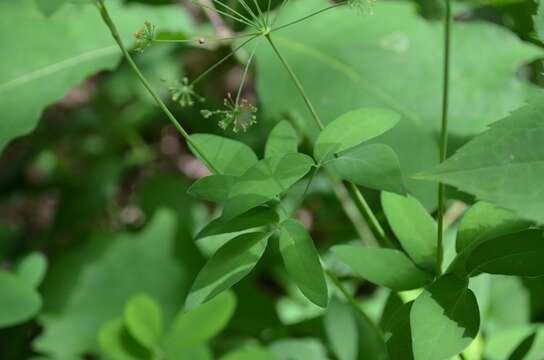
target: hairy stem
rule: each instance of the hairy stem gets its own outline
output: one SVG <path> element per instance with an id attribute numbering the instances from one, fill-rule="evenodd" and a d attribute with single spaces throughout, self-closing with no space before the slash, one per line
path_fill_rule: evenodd
<path id="1" fill-rule="evenodd" d="M 142 73 L 125 46 L 119 33 L 115 25 L 108 12 L 103 0 L 97 0 L 96 3 L 105 24 L 106 24 L 128 63 L 139 79 L 142 84 L 146 89 L 169 120 L 177 130 L 184 138 L 196 151 L 212 172 L 217 173 L 218 171 L 201 150 L 192 140 L 189 135 L 179 122 L 164 103 L 159 96 L 154 90 L 149 82 Z"/>
<path id="2" fill-rule="evenodd" d="M 382 246 L 390 247 L 394 247 L 392 241 L 387 237 L 385 232 L 360 191 L 355 184 L 347 182 L 347 189 L 363 216 L 368 222 L 371 230 Z M 271 38 L 270 34 L 266 34 L 265 36 L 272 48 L 293 82 L 296 86 L 308 109 L 313 119 L 321 131 L 325 128 L 311 101 L 307 95 L 302 84 Z"/>
<path id="3" fill-rule="evenodd" d="M 440 162 L 444 162 L 447 158 L 448 140 L 448 120 L 449 98 L 450 66 L 451 32 L 452 17 L 451 12 L 451 0 L 445 0 L 446 4 L 446 12 L 444 22 L 444 49 L 443 80 L 442 122 L 441 126 L 440 147 Z M 438 212 L 437 255 L 437 274 L 441 275 L 441 267 L 443 259 L 443 255 L 444 219 L 446 203 L 445 184 L 440 182 L 438 190 Z"/>

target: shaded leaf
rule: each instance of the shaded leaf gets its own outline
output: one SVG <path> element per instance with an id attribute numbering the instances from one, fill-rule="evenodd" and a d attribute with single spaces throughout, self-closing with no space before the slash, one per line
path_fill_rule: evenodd
<path id="1" fill-rule="evenodd" d="M 144 360 L 149 358 L 150 352 L 136 341 L 127 330 L 122 319 L 116 319 L 109 322 L 102 327 L 98 335 L 98 341 L 101 349 L 107 360 Z"/>
<path id="2" fill-rule="evenodd" d="M 494 274 L 512 275 L 521 276 L 539 276 L 544 275 L 544 268 L 541 261 L 544 257 L 544 240 L 541 230 L 528 230 L 503 236 L 484 242 L 475 248 L 467 259 L 467 272 L 473 276 L 483 272 Z"/>
<path id="3" fill-rule="evenodd" d="M 243 234 L 231 240 L 221 247 L 211 258 L 200 272 L 194 282 L 185 304 L 186 309 L 190 310 L 211 299 L 225 290 L 231 287 L 250 273 L 262 256 L 267 245 L 270 234 L 261 233 L 255 233 Z"/>
<path id="4" fill-rule="evenodd" d="M 474 294 L 467 287 L 467 281 L 459 278 L 454 275 L 447 275 L 440 278 L 421 294 L 414 302 L 410 315 L 410 320 L 412 335 L 412 344 L 415 360 L 444 360 L 458 354 L 468 347 L 478 333 L 480 324 L 478 305 Z"/>
<path id="5" fill-rule="evenodd" d="M 227 175 L 210 175 L 199 179 L 192 184 L 187 191 L 191 195 L 198 199 L 211 201 L 218 203 L 222 203 L 228 200 L 231 190 L 237 179 L 236 177 Z"/>
<path id="6" fill-rule="evenodd" d="M 280 246 L 280 251 L 288 273 L 294 280 L 301 292 L 311 301 L 315 304 L 321 307 L 326 307 L 328 303 L 328 290 L 323 269 L 320 260 L 319 255 L 312 239 L 302 223 L 296 220 L 290 219 L 285 221 L 281 225 L 281 233 L 279 242 Z"/>
<path id="7" fill-rule="evenodd" d="M 432 275 L 417 268 L 407 256 L 403 252 L 393 249 L 375 248 L 351 245 L 340 245 L 332 248 L 332 252 L 341 260 L 349 266 L 353 271 L 364 279 L 368 280 L 376 284 L 398 291 L 414 289 L 421 287 L 429 283 L 432 279 Z"/>
<path id="8" fill-rule="evenodd" d="M 382 191 L 381 200 L 384 212 L 393 231 L 404 249 L 417 265 L 431 272 L 435 272 L 437 267 L 437 225 L 432 217 L 418 200 L 410 196 L 402 196 L 395 194 Z"/>
<path id="9" fill-rule="evenodd" d="M 413 301 L 402 306 L 390 316 L 389 320 L 385 325 L 385 330 L 386 346 L 390 360 L 410 360 L 414 359 L 412 345 L 412 334 L 410 324 L 410 315 L 413 304 Z"/>

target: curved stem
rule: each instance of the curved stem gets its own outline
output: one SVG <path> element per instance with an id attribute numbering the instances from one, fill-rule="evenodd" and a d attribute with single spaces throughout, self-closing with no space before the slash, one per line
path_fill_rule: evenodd
<path id="1" fill-rule="evenodd" d="M 191 146 L 192 146 L 213 173 L 217 173 L 218 171 L 206 156 L 192 140 L 187 132 L 177 120 L 164 103 L 159 96 L 153 89 L 151 85 L 140 70 L 125 46 L 119 33 L 115 25 L 108 12 L 103 0 L 97 0 L 96 3 L 103 19 L 105 23 L 108 27 L 114 39 L 118 45 L 128 63 L 139 79 L 142 84 L 146 89 L 169 120 L 177 130 Z"/>
<path id="2" fill-rule="evenodd" d="M 451 0 L 445 0 L 446 4 L 446 11 L 444 23 L 444 53 L 443 76 L 443 89 L 442 112 L 442 118 L 440 142 L 440 162 L 444 162 L 447 158 L 448 140 L 448 119 L 449 97 L 450 67 L 451 33 L 452 16 L 451 7 Z M 444 219 L 446 203 L 445 184 L 440 183 L 438 190 L 438 217 L 437 250 L 437 274 L 441 275 L 441 266 L 443 259 L 443 255 Z"/>
<path id="3" fill-rule="evenodd" d="M 342 3 L 335 4 L 317 11 L 313 13 L 283 25 L 279 26 L 275 28 L 271 29 L 271 33 L 282 29 L 296 24 L 304 21 L 315 16 L 327 11 L 347 4 L 347 2 L 340 2 Z"/>

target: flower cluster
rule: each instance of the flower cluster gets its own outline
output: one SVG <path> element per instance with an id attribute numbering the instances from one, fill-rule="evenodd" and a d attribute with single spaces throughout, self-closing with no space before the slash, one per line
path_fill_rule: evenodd
<path id="1" fill-rule="evenodd" d="M 151 45 L 155 39 L 156 26 L 151 23 L 146 21 L 141 29 L 134 34 L 137 41 L 136 50 L 141 53 Z"/>
<path id="2" fill-rule="evenodd" d="M 196 93 L 194 89 L 194 86 L 190 84 L 188 78 L 183 78 L 182 81 L 178 81 L 173 85 L 169 87 L 169 91 L 171 95 L 172 100 L 177 103 L 182 107 L 189 107 L 194 105 L 196 101 L 200 102 L 204 102 L 204 98 Z"/>
<path id="3" fill-rule="evenodd" d="M 201 113 L 204 118 L 208 119 L 215 116 L 219 117 L 220 119 L 218 123 L 219 127 L 225 130 L 232 126 L 233 132 L 237 133 L 241 131 L 246 132 L 248 128 L 257 123 L 257 119 L 256 114 L 259 109 L 250 103 L 246 99 L 242 99 L 239 101 L 234 101 L 230 93 L 224 101 L 224 105 L 226 109 L 221 109 L 212 111 L 208 110 L 202 110 Z"/>

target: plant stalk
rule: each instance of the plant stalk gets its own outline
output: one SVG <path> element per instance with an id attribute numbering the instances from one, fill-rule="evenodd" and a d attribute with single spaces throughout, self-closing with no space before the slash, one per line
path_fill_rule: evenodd
<path id="1" fill-rule="evenodd" d="M 177 130 L 184 138 L 196 151 L 212 172 L 218 173 L 217 169 L 209 160 L 201 149 L 192 140 L 187 132 L 171 112 L 154 90 L 149 82 L 142 73 L 130 54 L 123 42 L 118 30 L 115 24 L 111 18 L 103 0 L 96 0 L 96 4 L 104 22 L 106 24 L 128 63 L 139 79 L 142 84 L 155 101 L 162 111 Z"/>
<path id="2" fill-rule="evenodd" d="M 444 22 L 444 46 L 443 81 L 442 119 L 441 127 L 440 144 L 440 162 L 444 162 L 447 158 L 448 142 L 448 121 L 449 99 L 450 72 L 451 38 L 452 13 L 451 8 L 451 0 L 445 0 L 446 8 L 446 12 Z M 437 274 L 440 275 L 442 271 L 441 266 L 443 261 L 444 245 L 443 247 L 444 237 L 444 219 L 446 208 L 446 185 L 440 182 L 438 190 L 438 218 L 437 251 Z"/>
<path id="3" fill-rule="evenodd" d="M 361 213 L 368 223 L 369 227 L 382 246 L 389 247 L 395 247 L 392 241 L 387 236 L 384 230 L 369 206 L 364 197 L 356 185 L 345 181 L 344 185 Z M 296 86 L 308 109 L 314 121 L 321 131 L 325 128 L 311 101 L 307 95 L 302 84 L 271 38 L 270 34 L 266 34 L 265 36 L 275 53 Z"/>

